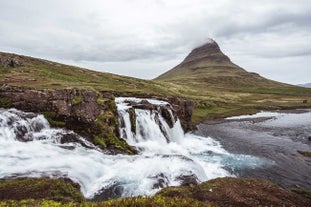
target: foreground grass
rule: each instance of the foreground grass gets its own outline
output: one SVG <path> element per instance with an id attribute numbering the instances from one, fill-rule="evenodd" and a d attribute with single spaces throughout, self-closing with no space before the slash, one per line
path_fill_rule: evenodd
<path id="1" fill-rule="evenodd" d="M 82 196 L 77 185 L 67 180 L 59 179 L 37 178 L 21 178 L 23 179 L 5 180 L 0 181 L 0 207 L 40 207 L 55 207 L 59 206 L 72 207 L 170 207 L 188 207 L 245 206 L 310 206 L 311 202 L 310 191 L 299 189 L 286 190 L 268 181 L 261 179 L 223 178 L 214 179 L 197 185 L 164 188 L 154 196 L 142 196 L 117 199 L 113 199 L 106 201 L 98 202 L 86 201 Z"/>
<path id="2" fill-rule="evenodd" d="M 122 207 L 211 207 L 216 205 L 212 205 L 208 202 L 201 202 L 193 199 L 177 198 L 171 198 L 159 196 L 153 196 L 151 197 L 137 197 L 120 199 L 112 200 L 101 202 L 81 202 L 83 203 L 72 202 L 64 203 L 52 200 L 36 200 L 32 199 L 17 201 L 13 200 L 5 201 L 0 201 L 0 207 L 8 207 L 6 206 L 15 207 L 56 207 L 60 206 L 67 207 Z"/>

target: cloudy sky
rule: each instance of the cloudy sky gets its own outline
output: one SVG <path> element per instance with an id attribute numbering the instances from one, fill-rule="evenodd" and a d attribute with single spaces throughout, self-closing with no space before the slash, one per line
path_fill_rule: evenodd
<path id="1" fill-rule="evenodd" d="M 214 39 L 233 62 L 250 71 L 256 72 L 268 78 L 293 84 L 311 82 L 311 0 L 188 0 L 55 0 L 51 1 L 35 0 L 0 0 L 0 51 L 10 52 L 39 57 L 92 69 L 148 79 L 155 77 L 177 65 L 193 48 L 204 43 L 209 37 Z"/>

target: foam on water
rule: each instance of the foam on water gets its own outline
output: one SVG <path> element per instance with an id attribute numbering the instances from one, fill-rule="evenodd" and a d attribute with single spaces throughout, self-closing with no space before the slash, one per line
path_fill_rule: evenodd
<path id="1" fill-rule="evenodd" d="M 41 115 L 23 112 L 15 109 L 0 109 L 0 178 L 16 176 L 25 177 L 38 177 L 42 176 L 57 177 L 67 177 L 80 184 L 82 193 L 89 199 L 105 189 L 118 186 L 120 190 L 120 196 L 152 195 L 165 186 L 181 185 L 181 176 L 195 176 L 199 182 L 218 177 L 233 176 L 227 168 L 256 167 L 260 164 L 257 157 L 230 154 L 216 141 L 211 138 L 197 136 L 190 133 L 184 134 L 178 119 L 174 121 L 174 125 L 171 129 L 158 110 L 149 110 L 135 109 L 136 119 L 136 133 L 131 132 L 130 117 L 128 111 L 131 106 L 126 102 L 129 98 L 116 98 L 120 119 L 124 124 L 120 129 L 121 138 L 125 139 L 130 144 L 139 149 L 139 155 L 108 155 L 88 141 L 68 130 L 51 128 L 45 118 Z M 160 105 L 170 105 L 166 102 L 155 100 L 148 100 L 151 104 Z M 72 142 L 64 142 L 63 138 L 69 135 L 74 138 Z M 139 103 L 142 99 L 130 98 L 131 101 Z"/>

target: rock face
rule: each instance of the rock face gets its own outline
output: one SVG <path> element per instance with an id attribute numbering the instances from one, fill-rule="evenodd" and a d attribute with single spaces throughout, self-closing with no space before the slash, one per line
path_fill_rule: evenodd
<path id="1" fill-rule="evenodd" d="M 9 56 L 11 55 L 0 54 L 0 66 L 5 67 L 3 68 L 15 67 L 22 66 L 23 64 L 23 62 L 17 57 L 19 56 Z"/>
<path id="2" fill-rule="evenodd" d="M 56 117 L 62 119 L 66 120 L 72 118 L 85 123 L 89 123 L 93 122 L 97 119 L 99 115 L 103 113 L 103 109 L 100 104 L 96 103 L 99 96 L 95 91 L 79 90 L 72 89 L 50 90 L 37 90 L 21 88 L 5 86 L 1 87 L 1 97 L 10 98 L 11 100 L 12 106 L 25 111 L 40 112 L 54 112 Z"/>
<path id="3" fill-rule="evenodd" d="M 172 105 L 175 112 L 178 118 L 180 119 L 181 123 L 182 126 L 185 132 L 187 132 L 193 130 L 195 127 L 191 121 L 192 114 L 194 109 L 194 102 L 191 100 L 178 98 L 176 97 L 170 97 L 169 99 L 168 97 L 168 102 Z"/>
<path id="4" fill-rule="evenodd" d="M 42 113 L 52 126 L 57 127 L 65 127 L 68 129 L 73 130 L 82 136 L 88 139 L 95 144 L 114 153 L 127 153 L 132 154 L 137 152 L 125 142 L 117 137 L 118 131 L 117 111 L 113 96 L 110 94 L 101 94 L 94 91 L 86 90 L 69 89 L 47 90 L 27 89 L 29 88 L 13 87 L 5 85 L 0 88 L 0 107 L 4 107 L 6 108 L 13 107 L 25 111 L 29 111 L 38 113 Z"/>

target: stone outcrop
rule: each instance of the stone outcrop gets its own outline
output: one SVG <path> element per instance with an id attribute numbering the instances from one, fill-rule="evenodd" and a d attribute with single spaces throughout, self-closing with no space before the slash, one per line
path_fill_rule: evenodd
<path id="1" fill-rule="evenodd" d="M 132 154 L 136 152 L 132 147 L 128 146 L 126 142 L 117 137 L 118 131 L 117 111 L 113 96 L 110 94 L 102 94 L 95 91 L 71 89 L 43 90 L 33 89 L 3 85 L 0 89 L 0 107 L 4 107 L 6 108 L 13 107 L 25 111 L 29 111 L 37 113 L 42 113 L 52 126 L 57 127 L 65 127 L 68 129 L 73 130 L 82 136 L 88 139 L 95 144 L 114 153 L 127 153 Z"/>
<path id="2" fill-rule="evenodd" d="M 181 124 L 185 132 L 187 132 L 193 130 L 195 127 L 193 123 L 191 121 L 192 114 L 194 109 L 194 102 L 191 100 L 174 97 L 170 97 L 169 99 L 168 97 L 168 102 L 172 105 L 175 112 L 175 113 L 180 120 L 181 122 Z"/>
<path id="3" fill-rule="evenodd" d="M 23 61 L 17 56 L 10 55 L 0 54 L 0 66 L 4 67 L 5 68 L 16 67 L 21 66 L 23 65 Z"/>

